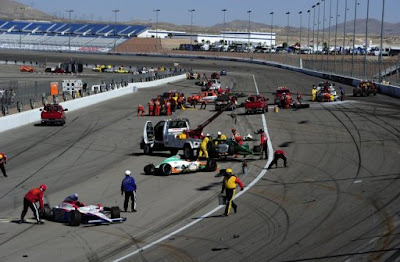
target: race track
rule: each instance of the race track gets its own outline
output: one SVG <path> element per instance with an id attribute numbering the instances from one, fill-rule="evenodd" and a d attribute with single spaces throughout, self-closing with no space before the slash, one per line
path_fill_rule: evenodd
<path id="1" fill-rule="evenodd" d="M 146 104 L 149 99 L 170 89 L 182 90 L 186 96 L 199 90 L 192 79 L 155 88 L 143 89 L 137 93 L 66 114 L 68 123 L 63 127 L 28 125 L 8 132 L 0 133 L 0 152 L 6 152 L 10 159 L 6 166 L 9 177 L 0 179 L 0 261 L 113 261 L 126 257 L 125 261 L 396 261 L 400 260 L 399 236 L 400 136 L 400 101 L 383 95 L 351 98 L 343 102 L 311 103 L 310 109 L 273 111 L 271 106 L 265 117 L 273 149 L 282 148 L 287 153 L 289 168 L 283 168 L 283 163 L 265 172 L 267 161 L 249 156 L 249 175 L 241 174 L 242 157 L 219 162 L 219 168 L 231 167 L 247 186 L 257 177 L 258 182 L 237 198 L 238 213 L 223 217 L 222 207 L 200 220 L 196 220 L 217 207 L 222 179 L 208 172 L 163 177 L 143 175 L 143 167 L 149 163 L 159 164 L 169 152 L 146 156 L 139 148 L 144 122 L 149 119 L 156 122 L 164 117 L 136 117 L 137 104 Z M 126 169 L 131 169 L 138 184 L 138 213 L 122 213 L 127 219 L 125 223 L 111 225 L 70 227 L 61 223 L 47 222 L 43 225 L 13 223 L 19 218 L 24 194 L 30 189 L 42 183 L 47 183 L 46 200 L 52 205 L 59 204 L 65 196 L 76 192 L 84 203 L 122 207 L 120 184 Z M 206 60 L 178 59 L 182 67 L 209 74 L 226 68 L 228 75 L 222 77 L 223 86 L 231 86 L 234 92 L 252 94 L 258 90 L 272 100 L 276 86 L 287 85 L 294 93 L 298 90 L 309 100 L 312 85 L 323 80 L 293 72 L 252 64 Z M 230 136 L 231 127 L 235 127 L 243 135 L 253 132 L 263 127 L 262 115 L 238 115 L 236 126 L 229 112 L 225 112 L 205 128 L 204 132 L 215 135 L 219 130 Z M 205 110 L 178 110 L 173 117 L 187 117 L 195 127 L 214 114 L 212 105 Z M 170 65 L 177 59 L 131 57 L 137 64 Z M 89 57 L 91 63 L 118 58 L 107 56 Z M 193 221 L 198 221 L 193 226 L 179 230 Z M 345 86 L 347 94 L 351 93 L 351 87 Z M 166 240 L 154 242 L 166 236 Z M 29 209 L 27 217 L 33 216 Z M 178 234 L 167 235 L 177 230 Z"/>

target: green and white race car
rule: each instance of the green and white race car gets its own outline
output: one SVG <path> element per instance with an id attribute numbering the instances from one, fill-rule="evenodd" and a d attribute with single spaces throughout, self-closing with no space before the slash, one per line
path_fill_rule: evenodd
<path id="1" fill-rule="evenodd" d="M 144 167 L 144 171 L 146 175 L 163 175 L 167 176 L 173 174 L 188 173 L 200 171 L 212 172 L 217 170 L 217 161 L 214 159 L 202 160 L 190 161 L 186 160 L 182 160 L 179 155 L 175 155 L 164 160 L 159 165 L 155 166 L 153 164 L 149 164 Z"/>

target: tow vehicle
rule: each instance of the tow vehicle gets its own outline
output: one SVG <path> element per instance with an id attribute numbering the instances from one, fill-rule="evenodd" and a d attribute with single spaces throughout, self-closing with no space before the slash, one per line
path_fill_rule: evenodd
<path id="1" fill-rule="evenodd" d="M 64 125 L 66 122 L 66 118 L 65 111 L 68 111 L 68 109 L 64 109 L 61 104 L 46 104 L 43 109 L 40 109 L 41 113 L 41 123 L 44 124 L 53 124 Z"/>
<path id="2" fill-rule="evenodd" d="M 181 159 L 179 155 L 169 157 L 156 166 L 153 164 L 149 164 L 144 167 L 144 171 L 146 175 L 158 175 L 156 174 L 168 176 L 172 174 L 190 173 L 192 172 L 203 171 L 214 172 L 217 168 L 217 163 L 215 159 L 199 160 L 193 161 Z"/>
<path id="3" fill-rule="evenodd" d="M 268 99 L 261 95 L 252 95 L 247 98 L 245 102 L 245 110 L 246 114 L 261 112 L 262 113 L 268 112 Z"/>
<path id="4" fill-rule="evenodd" d="M 152 154 L 153 151 L 170 151 L 172 155 L 176 155 L 182 149 L 185 159 L 192 159 L 197 152 L 200 146 L 202 136 L 202 132 L 205 127 L 221 114 L 222 114 L 224 110 L 216 112 L 214 115 L 201 124 L 195 129 L 191 129 L 190 126 L 189 120 L 185 118 L 170 119 L 160 120 L 154 127 L 152 121 L 147 121 L 144 126 L 143 135 L 140 145 L 140 148 L 144 150 L 144 154 Z"/>
<path id="5" fill-rule="evenodd" d="M 371 94 L 376 95 L 377 93 L 377 88 L 375 84 L 370 80 L 364 80 L 359 83 L 359 85 L 353 88 L 353 96 L 355 97 L 359 95 L 360 96 L 364 96 L 364 95 L 368 96 Z"/>

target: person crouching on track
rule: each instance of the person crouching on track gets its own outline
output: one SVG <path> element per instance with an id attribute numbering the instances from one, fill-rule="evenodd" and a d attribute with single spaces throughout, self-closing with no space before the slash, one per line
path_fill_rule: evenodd
<path id="1" fill-rule="evenodd" d="M 207 134 L 206 137 L 204 137 L 200 145 L 199 158 L 203 157 L 203 153 L 204 154 L 204 158 L 208 159 L 209 156 L 208 155 L 207 146 L 210 141 L 211 135 L 209 134 Z"/>
<path id="2" fill-rule="evenodd" d="M 126 212 L 128 207 L 129 199 L 130 197 L 131 199 L 131 209 L 132 213 L 137 211 L 136 206 L 136 194 L 137 186 L 135 180 L 131 175 L 131 171 L 126 169 L 125 173 L 125 177 L 122 181 L 121 186 L 121 194 L 122 196 L 125 192 L 124 209 L 125 213 Z"/>
<path id="3" fill-rule="evenodd" d="M 24 200 L 23 210 L 21 214 L 21 218 L 19 222 L 20 224 L 24 222 L 24 218 L 27 212 L 28 208 L 28 206 L 32 210 L 36 220 L 37 220 L 36 224 L 43 224 L 43 223 L 39 218 L 39 211 L 35 203 L 39 201 L 41 210 L 44 210 L 44 206 L 43 199 L 45 190 L 46 191 L 47 187 L 45 184 L 41 184 L 39 188 L 34 188 L 32 189 L 25 195 Z"/>
<path id="4" fill-rule="evenodd" d="M 233 171 L 231 168 L 227 168 L 225 173 L 222 185 L 221 195 L 225 190 L 226 194 L 226 206 L 224 214 L 224 216 L 228 216 L 230 212 L 231 207 L 233 208 L 235 213 L 237 213 L 237 206 L 233 201 L 236 191 L 236 182 L 240 187 L 242 191 L 244 187 L 244 186 L 240 179 L 236 177 L 233 173 Z"/>
<path id="5" fill-rule="evenodd" d="M 287 160 L 286 153 L 282 150 L 276 150 L 274 154 L 274 158 L 270 165 L 269 165 L 268 169 L 270 169 L 274 163 L 276 168 L 277 166 L 277 162 L 279 159 L 283 159 L 284 163 L 284 166 L 287 167 Z"/>

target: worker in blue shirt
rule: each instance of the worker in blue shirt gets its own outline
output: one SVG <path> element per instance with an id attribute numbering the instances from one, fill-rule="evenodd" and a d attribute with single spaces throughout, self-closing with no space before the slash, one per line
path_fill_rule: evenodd
<path id="1" fill-rule="evenodd" d="M 135 180 L 131 175 L 131 171 L 126 169 L 125 173 L 125 177 L 122 181 L 121 186 L 121 194 L 122 196 L 125 192 L 124 209 L 125 213 L 126 212 L 128 207 L 129 199 L 131 199 L 131 210 L 132 212 L 136 212 L 136 194 L 137 186 Z"/>

